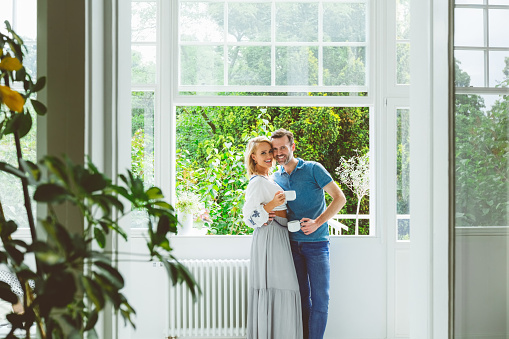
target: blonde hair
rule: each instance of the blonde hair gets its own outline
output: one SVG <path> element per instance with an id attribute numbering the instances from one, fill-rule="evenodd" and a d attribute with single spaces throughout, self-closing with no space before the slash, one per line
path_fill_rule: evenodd
<path id="1" fill-rule="evenodd" d="M 244 161 L 247 172 L 247 175 L 250 176 L 256 173 L 256 168 L 255 170 L 256 165 L 254 160 L 251 155 L 255 153 L 258 145 L 264 142 L 265 142 L 272 146 L 271 142 L 267 137 L 263 136 L 259 136 L 251 139 L 248 141 L 245 152 Z"/>

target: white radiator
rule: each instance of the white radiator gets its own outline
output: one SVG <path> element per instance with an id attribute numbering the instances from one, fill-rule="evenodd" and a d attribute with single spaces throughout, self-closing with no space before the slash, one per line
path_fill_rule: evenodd
<path id="1" fill-rule="evenodd" d="M 175 286 L 170 286 L 169 297 L 169 338 L 175 337 L 179 339 L 190 338 L 246 338 L 247 302 L 247 293 L 249 260 L 180 260 L 191 272 L 201 289 L 202 293 L 194 303 L 192 296 L 185 284 L 179 284 Z"/>

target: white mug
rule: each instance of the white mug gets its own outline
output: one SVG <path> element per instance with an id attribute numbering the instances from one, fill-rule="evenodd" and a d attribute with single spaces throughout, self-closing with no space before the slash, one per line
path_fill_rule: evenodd
<path id="1" fill-rule="evenodd" d="M 296 191 L 292 190 L 288 190 L 290 191 L 284 191 L 285 196 L 287 201 L 292 201 L 296 199 Z"/>
<path id="2" fill-rule="evenodd" d="M 294 221 L 289 221 L 287 225 L 289 231 L 292 232 L 296 232 L 300 230 L 301 226 L 301 224 L 299 220 L 292 220 Z"/>

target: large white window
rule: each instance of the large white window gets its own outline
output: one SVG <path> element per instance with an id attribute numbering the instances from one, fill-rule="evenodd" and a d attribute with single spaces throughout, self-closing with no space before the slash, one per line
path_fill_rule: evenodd
<path id="1" fill-rule="evenodd" d="M 132 20 L 131 48 L 132 54 L 132 170 L 142 176 L 148 185 L 155 183 L 179 195 L 184 187 L 196 187 L 208 180 L 220 180 L 211 171 L 193 179 L 191 173 L 182 170 L 196 153 L 196 145 L 218 132 L 213 120 L 243 119 L 243 131 L 223 131 L 225 137 L 234 135 L 235 157 L 242 153 L 246 136 L 262 132 L 261 120 L 275 128 L 286 127 L 296 132 L 297 140 L 303 142 L 310 137 L 301 131 L 312 131 L 301 126 L 307 124 L 317 127 L 314 131 L 318 137 L 348 133 L 348 127 L 324 124 L 319 114 L 334 114 L 344 123 L 349 119 L 363 125 L 363 135 L 351 151 L 370 152 L 371 191 L 361 209 L 359 226 L 355 227 L 355 207 L 344 211 L 336 219 L 349 227 L 342 229 L 337 223 L 331 230 L 331 234 L 376 235 L 375 210 L 385 205 L 374 204 L 379 195 L 377 177 L 389 170 L 398 173 L 400 202 L 393 212 L 396 233 L 400 224 L 398 239 L 408 239 L 408 182 L 407 133 L 408 106 L 397 104 L 399 114 L 393 116 L 394 127 L 391 131 L 396 139 L 396 127 L 400 131 L 399 147 L 403 157 L 391 163 L 379 162 L 386 152 L 384 134 L 389 133 L 384 127 L 386 117 L 382 114 L 386 97 L 399 97 L 406 103 L 409 82 L 408 53 L 409 2 L 405 0 L 391 2 L 391 14 L 383 5 L 367 0 L 316 0 L 302 1 L 262 0 L 258 1 L 184 0 L 174 2 L 137 0 L 131 2 Z M 227 137 L 221 145 L 216 140 L 202 166 L 205 173 L 213 162 L 212 153 L 233 152 L 223 147 L 230 144 Z M 327 162 L 327 158 L 298 148 L 297 155 L 309 160 Z M 389 44 L 383 45 L 378 39 L 381 25 L 388 23 Z M 355 206 L 357 198 L 345 185 L 341 185 Z M 216 212 L 209 203 L 201 222 Z M 342 142 L 332 139 L 339 156 L 344 151 Z M 334 177 L 337 165 L 330 163 L 328 169 Z M 232 203 L 233 209 L 241 207 L 241 199 Z M 211 183 L 210 193 L 221 188 Z M 391 66 L 385 68 L 378 60 L 382 60 Z M 295 120 L 281 118 L 293 114 Z M 388 75 L 383 81 L 376 80 L 384 74 Z M 393 70 L 392 74 L 385 74 L 387 69 Z M 396 195 L 391 198 L 396 207 Z M 251 110 L 252 115 L 242 115 Z"/>

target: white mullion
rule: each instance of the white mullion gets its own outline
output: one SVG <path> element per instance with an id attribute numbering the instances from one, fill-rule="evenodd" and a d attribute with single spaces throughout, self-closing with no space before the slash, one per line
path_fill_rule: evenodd
<path id="1" fill-rule="evenodd" d="M 499 87 L 456 87 L 455 89 L 455 93 L 458 94 L 468 94 L 472 95 L 474 94 L 483 95 L 509 95 L 509 88 Z"/>
<path id="2" fill-rule="evenodd" d="M 484 25 L 484 45 L 485 49 L 484 54 L 484 61 L 485 63 L 484 68 L 485 72 L 484 77 L 484 83 L 485 87 L 489 87 L 489 48 L 490 44 L 489 39 L 489 11 L 488 7 L 484 7 L 483 11 Z M 485 4 L 487 0 L 484 0 Z"/>
<path id="3" fill-rule="evenodd" d="M 180 9 L 179 2 L 181 0 L 178 0 L 172 7 L 170 10 L 170 17 L 176 23 L 173 25 L 171 25 L 172 29 L 170 34 L 171 38 L 170 41 L 171 51 L 168 56 L 169 56 L 170 67 L 172 72 L 172 75 L 177 78 L 172 79 L 171 87 L 172 102 L 179 94 L 179 86 L 181 82 L 181 70 L 179 66 L 181 63 L 181 55 L 180 51 L 182 46 L 184 45 L 180 38 L 180 17 L 179 13 Z"/>
<path id="4" fill-rule="evenodd" d="M 314 47 L 318 44 L 315 42 L 267 42 L 245 41 L 241 41 L 239 42 L 229 42 L 227 46 L 264 46 L 266 47 L 274 45 L 278 47 L 283 47 L 287 46 L 292 47 Z M 367 47 L 369 43 L 365 42 L 323 42 L 323 45 L 329 47 Z M 212 41 L 206 41 L 202 42 L 199 42 L 199 46 L 216 46 L 220 43 Z M 179 46 L 196 46 L 198 42 L 190 41 L 182 41 Z M 137 43 L 133 42 L 133 44 L 140 44 L 142 43 Z"/>
<path id="5" fill-rule="evenodd" d="M 18 3 L 17 0 L 13 0 L 12 3 L 12 18 L 11 27 L 14 31 L 18 31 L 17 14 L 17 7 Z"/>
<path id="6" fill-rule="evenodd" d="M 223 82 L 224 86 L 229 84 L 229 65 L 228 58 L 229 54 L 228 47 L 228 9 L 229 9 L 227 0 L 224 3 L 224 24 L 223 31 L 224 29 L 223 36 L 223 57 L 224 61 L 223 65 L 224 69 Z"/>
<path id="7" fill-rule="evenodd" d="M 455 51 L 456 50 L 465 51 L 483 51 L 487 48 L 483 47 L 469 46 L 454 46 Z M 509 52 L 509 47 L 489 47 L 489 50 L 492 51 Z"/>
<path id="8" fill-rule="evenodd" d="M 275 0 L 273 0 L 271 4 L 271 86 L 276 86 L 276 33 L 275 29 L 276 25 L 276 9 Z"/>
<path id="9" fill-rule="evenodd" d="M 174 104 L 176 106 L 184 106 L 188 105 L 197 106 L 263 106 L 308 107 L 365 107 L 373 105 L 372 97 L 348 96 L 339 96 L 335 97 L 329 96 L 323 97 L 291 96 L 208 96 L 190 96 L 186 97 L 182 96 L 177 98 Z"/>
<path id="10" fill-rule="evenodd" d="M 319 10 L 318 17 L 318 86 L 322 86 L 323 84 L 323 46 L 324 48 L 323 39 L 323 3 L 321 0 L 318 5 L 318 12 Z"/>
<path id="11" fill-rule="evenodd" d="M 131 41 L 131 46 L 155 46 L 157 45 L 157 41 Z"/>

